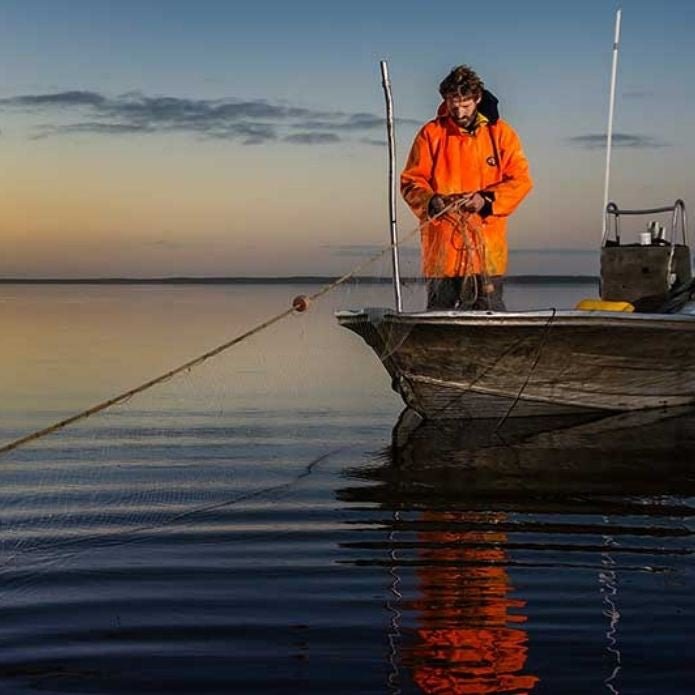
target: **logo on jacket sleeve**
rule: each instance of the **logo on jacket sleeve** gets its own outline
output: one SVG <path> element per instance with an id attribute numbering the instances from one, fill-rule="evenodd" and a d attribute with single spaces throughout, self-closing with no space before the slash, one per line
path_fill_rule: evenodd
<path id="1" fill-rule="evenodd" d="M 497 166 L 498 163 L 496 157 L 492 156 L 491 156 L 486 159 L 486 163 L 491 166 Z"/>

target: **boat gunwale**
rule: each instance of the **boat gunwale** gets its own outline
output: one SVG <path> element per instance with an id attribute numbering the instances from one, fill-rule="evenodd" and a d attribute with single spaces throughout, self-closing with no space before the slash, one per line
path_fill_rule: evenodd
<path id="1" fill-rule="evenodd" d="M 691 324 L 695 331 L 695 316 L 687 314 L 665 314 L 601 311 L 544 309 L 540 310 L 498 312 L 488 311 L 437 311 L 397 312 L 391 309 L 375 308 L 364 308 L 356 310 L 343 310 L 335 312 L 335 317 L 341 325 L 363 320 L 374 323 L 377 318 L 379 323 L 384 322 L 391 324 L 445 325 L 532 326 L 544 326 L 550 323 L 568 326 L 604 326 L 617 324 L 637 328 L 653 327 L 662 328 L 672 327 L 682 329 Z"/>

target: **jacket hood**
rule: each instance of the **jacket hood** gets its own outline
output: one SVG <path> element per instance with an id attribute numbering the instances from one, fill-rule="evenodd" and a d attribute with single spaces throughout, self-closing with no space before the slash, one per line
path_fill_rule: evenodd
<path id="1" fill-rule="evenodd" d="M 491 124 L 496 123 L 499 119 L 498 100 L 492 93 L 485 89 L 483 91 L 481 100 L 478 106 L 478 110 L 482 115 L 486 117 Z M 444 117 L 448 115 L 446 104 L 443 100 L 437 110 L 437 117 Z"/>

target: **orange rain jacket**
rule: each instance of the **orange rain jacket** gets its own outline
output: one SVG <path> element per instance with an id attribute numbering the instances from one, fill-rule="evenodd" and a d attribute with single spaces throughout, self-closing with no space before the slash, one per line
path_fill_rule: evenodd
<path id="1" fill-rule="evenodd" d="M 507 266 L 506 217 L 512 213 L 532 188 L 528 164 L 519 138 L 511 126 L 497 117 L 496 108 L 489 119 L 479 111 L 477 128 L 470 134 L 458 127 L 448 115 L 446 105 L 441 103 L 435 119 L 425 124 L 416 137 L 401 177 L 401 193 L 413 212 L 423 223 L 427 222 L 427 208 L 430 198 L 435 194 L 448 195 L 460 193 L 480 192 L 491 200 L 491 214 L 470 214 L 463 217 L 459 214 L 446 215 L 424 225 L 421 232 L 423 273 L 427 277 L 455 277 L 475 274 L 500 275 L 505 273 Z"/>

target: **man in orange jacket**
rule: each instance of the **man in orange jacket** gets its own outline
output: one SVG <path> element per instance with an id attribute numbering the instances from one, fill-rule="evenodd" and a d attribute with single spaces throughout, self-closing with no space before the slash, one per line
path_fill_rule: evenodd
<path id="1" fill-rule="evenodd" d="M 447 309 L 504 310 L 502 277 L 507 266 L 506 220 L 532 188 L 528 164 L 519 138 L 511 126 L 499 118 L 496 98 L 484 88 L 483 82 L 470 67 L 463 65 L 454 69 L 440 84 L 439 91 L 443 99 L 436 118 L 424 125 L 415 138 L 401 180 L 401 193 L 413 212 L 423 223 L 421 236 L 423 273 L 427 279 L 428 309 Z"/>

